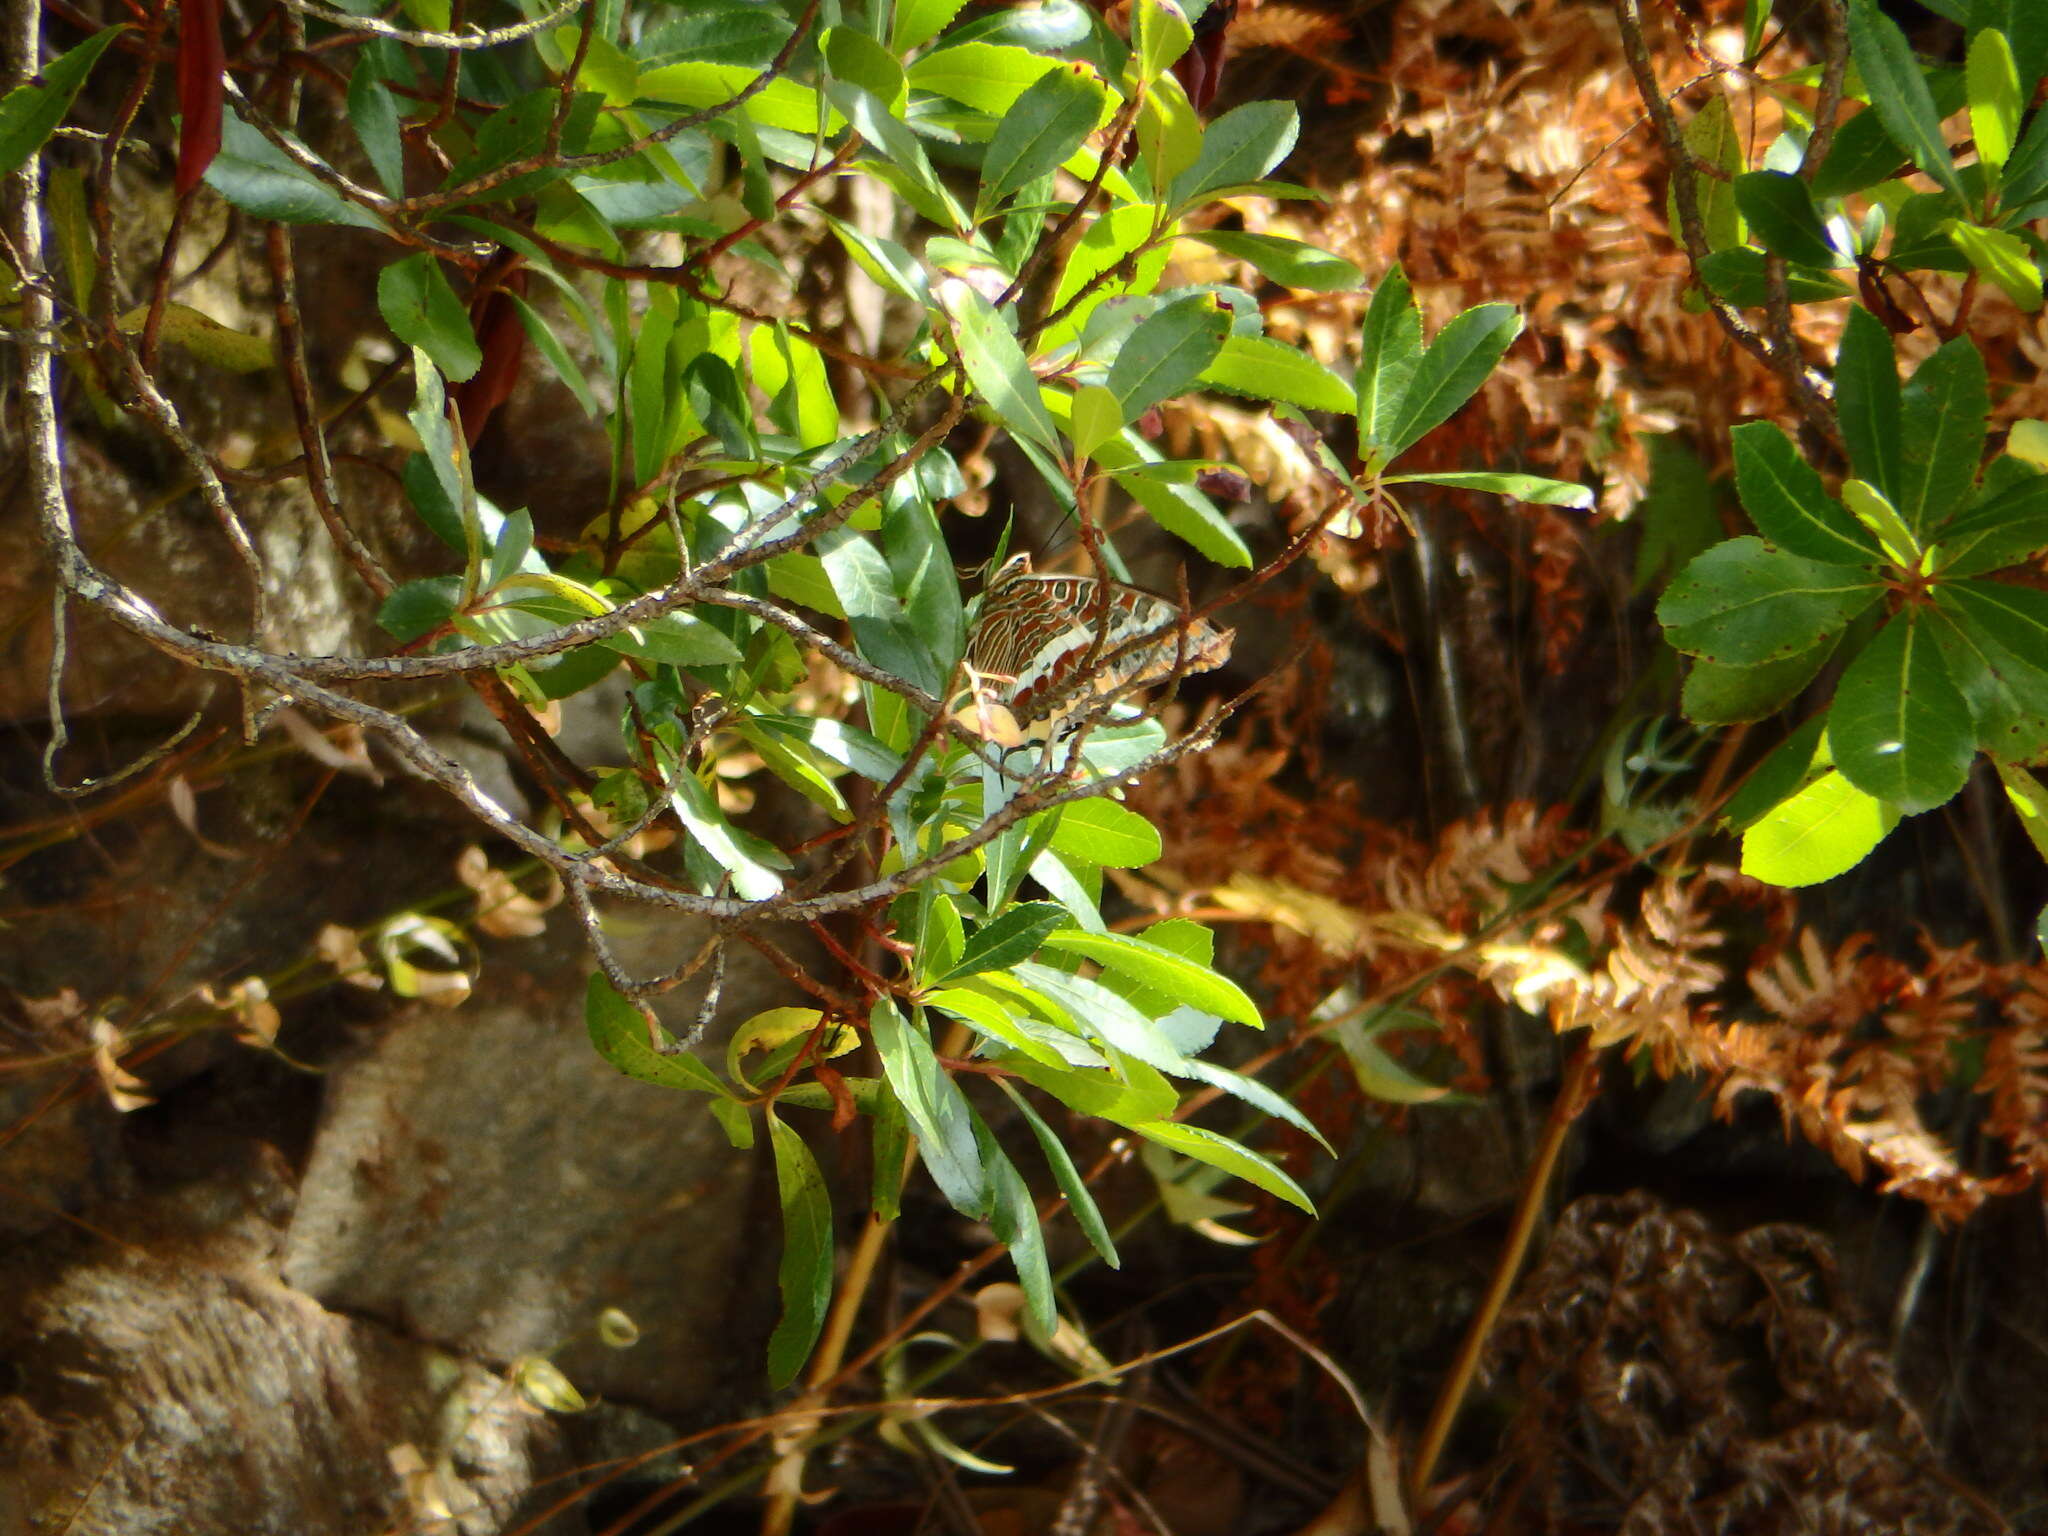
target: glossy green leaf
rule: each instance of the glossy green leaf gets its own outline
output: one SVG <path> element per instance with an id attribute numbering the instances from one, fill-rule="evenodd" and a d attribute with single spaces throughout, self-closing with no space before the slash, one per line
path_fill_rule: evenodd
<path id="1" fill-rule="evenodd" d="M 1241 988 L 1213 970 L 1145 940 L 1115 933 L 1095 934 L 1072 928 L 1046 936 L 1046 947 L 1092 960 L 1108 970 L 1119 972 L 1181 1004 L 1251 1027 L 1264 1027 L 1258 1009 Z"/>
<path id="2" fill-rule="evenodd" d="M 1026 962 L 1012 968 L 1017 979 L 1059 1007 L 1085 1034 L 1162 1072 L 1181 1073 L 1186 1070 L 1187 1056 L 1169 1034 L 1115 991 L 1099 983 L 1034 962 Z"/>
<path id="3" fill-rule="evenodd" d="M 1681 129 L 1683 142 L 1697 160 L 1720 171 L 1720 176 L 1695 174 L 1695 194 L 1708 252 L 1720 252 L 1742 245 L 1745 234 L 1741 210 L 1735 192 L 1735 179 L 1744 171 L 1744 144 L 1727 94 L 1715 92 Z M 1675 242 L 1683 246 L 1684 239 L 1675 186 L 1666 191 L 1666 218 Z"/>
<path id="4" fill-rule="evenodd" d="M 642 69 L 639 81 L 640 94 L 648 100 L 692 109 L 725 107 L 760 76 L 760 66 L 688 60 Z M 816 90 L 779 76 L 748 98 L 742 110 L 755 124 L 810 138 L 818 132 L 821 104 Z M 837 132 L 844 124 L 840 115 L 826 112 L 825 132 Z"/>
<path id="5" fill-rule="evenodd" d="M 983 1216 L 988 1208 L 987 1184 L 975 1139 L 971 1111 L 956 1082 L 940 1067 L 924 1029 L 904 1019 L 893 1003 L 885 998 L 876 1003 L 870 1017 L 871 1034 L 890 1086 L 918 1140 L 927 1169 L 955 1209 L 971 1217 Z"/>
<path id="6" fill-rule="evenodd" d="M 867 34 L 854 27 L 834 26 L 825 33 L 823 52 L 826 66 L 832 76 L 860 87 L 886 106 L 895 106 L 905 84 L 904 69 L 895 54 Z"/>
<path id="7" fill-rule="evenodd" d="M 1444 327 L 1417 363 L 1387 430 L 1376 442 L 1395 457 L 1454 414 L 1478 390 L 1523 328 L 1523 319 L 1509 303 L 1488 303 L 1466 310 Z"/>
<path id="8" fill-rule="evenodd" d="M 1356 290 L 1363 282 L 1363 272 L 1353 263 L 1307 243 L 1272 235 L 1213 230 L 1196 233 L 1192 238 L 1226 256 L 1246 262 L 1277 283 L 1303 291 L 1334 292 Z"/>
<path id="9" fill-rule="evenodd" d="M 1139 81 L 1148 86 L 1162 78 L 1170 65 L 1187 51 L 1193 40 L 1193 29 L 1182 7 L 1174 0 L 1137 0 L 1132 10 L 1133 57 L 1138 69 Z"/>
<path id="10" fill-rule="evenodd" d="M 1683 711 L 1689 719 L 1701 724 L 1722 725 L 1751 722 L 1764 719 L 1790 704 L 1811 682 L 1836 648 L 1831 638 L 1804 653 L 1761 665 L 1737 667 L 1696 659 L 1688 671 L 1680 698 Z"/>
<path id="11" fill-rule="evenodd" d="M 1101 867 L 1118 868 L 1139 868 L 1159 860 L 1163 847 L 1159 832 L 1144 817 L 1111 799 L 1093 798 L 1067 804 L 1053 833 L 1051 846 L 1062 855 Z"/>
<path id="12" fill-rule="evenodd" d="M 434 256 L 422 252 L 387 266 L 379 276 L 377 291 L 379 310 L 395 335 L 402 341 L 426 352 L 445 376 L 458 382 L 473 376 L 483 359 L 463 302 L 454 293 Z"/>
<path id="13" fill-rule="evenodd" d="M 1903 408 L 1892 338 L 1881 322 L 1861 306 L 1852 306 L 1847 312 L 1837 363 L 1836 404 L 1843 435 L 1855 473 L 1891 498 L 1896 498 L 1903 481 L 1900 454 Z"/>
<path id="14" fill-rule="evenodd" d="M 1853 567 L 1816 562 L 1770 547 L 1757 538 L 1746 537 L 1723 542 L 1692 560 L 1659 601 L 1658 616 L 1674 649 L 1730 665 L 1753 666 L 1805 653 L 1876 601 L 1883 588 L 1868 572 Z"/>
<path id="15" fill-rule="evenodd" d="M 1043 1037 L 1046 1027 L 1019 1017 L 1008 1001 L 971 987 L 942 987 L 928 993 L 923 1000 L 928 1008 L 940 1010 L 964 1022 L 978 1034 L 1052 1070 L 1065 1071 L 1071 1064 L 1068 1054 L 1099 1055 L 1076 1039 L 1071 1045 L 1050 1043 Z"/>
<path id="16" fill-rule="evenodd" d="M 1960 336 L 1944 345 L 1921 364 L 1902 391 L 1899 486 L 1890 499 L 1915 533 L 1923 536 L 1965 503 L 1976 481 L 1984 450 L 1989 403 L 1985 364 L 1973 342 Z"/>
<path id="17" fill-rule="evenodd" d="M 4 179 L 22 165 L 54 134 L 99 57 L 128 29 L 123 25 L 104 26 L 42 69 L 39 82 L 16 86 L 0 99 L 0 179 Z"/>
<path id="18" fill-rule="evenodd" d="M 2033 246 L 2016 234 L 1952 219 L 1944 228 L 1947 235 L 1979 274 L 2003 291 L 2023 313 L 2035 313 L 2043 307 L 2043 276 Z"/>
<path id="19" fill-rule="evenodd" d="M 1875 561 L 1883 557 L 1876 540 L 1829 496 L 1819 475 L 1780 428 L 1768 422 L 1750 422 L 1736 427 L 1732 433 L 1737 484 L 1742 503 L 1764 538 L 1790 553 L 1821 561 L 1849 564 Z"/>
<path id="20" fill-rule="evenodd" d="M 405 195 L 404 159 L 399 109 L 381 68 L 381 54 L 373 47 L 366 47 L 350 71 L 346 98 L 349 120 L 384 191 L 396 198 Z"/>
<path id="21" fill-rule="evenodd" d="M 1157 1122 L 1132 1127 L 1138 1134 L 1163 1147 L 1236 1176 L 1313 1215 L 1313 1203 L 1295 1181 L 1271 1161 L 1236 1142 L 1201 1127 L 1169 1122 Z"/>
<path id="22" fill-rule="evenodd" d="M 1152 189 L 1166 186 L 1199 160 L 1204 140 L 1204 126 L 1179 81 L 1170 74 L 1161 76 L 1146 90 L 1134 129 L 1140 161 Z"/>
<path id="23" fill-rule="evenodd" d="M 1739 832 L 1747 829 L 1765 814 L 1831 769 L 1832 763 L 1823 750 L 1825 714 L 1815 714 L 1792 731 L 1746 777 L 1724 805 L 1720 824 L 1727 830 Z"/>
<path id="24" fill-rule="evenodd" d="M 1000 118 L 1007 113 L 1022 93 L 1049 71 L 1066 67 L 1063 60 L 1039 55 L 1025 48 L 969 41 L 924 55 L 909 66 L 907 76 L 910 86 L 948 96 L 990 116 Z"/>
<path id="25" fill-rule="evenodd" d="M 1733 183 L 1735 199 L 1755 238 L 1772 253 L 1810 267 L 1835 268 L 1847 264 L 1849 257 L 1834 246 L 1825 228 L 1811 192 L 1804 180 L 1784 172 L 1764 170 L 1740 174 Z"/>
<path id="26" fill-rule="evenodd" d="M 1967 50 L 1965 76 L 1972 134 L 1980 161 L 1990 166 L 2003 167 L 2009 159 L 2017 137 L 2024 98 L 2011 45 L 2002 31 L 1987 27 L 1970 38 Z"/>
<path id="27" fill-rule="evenodd" d="M 1430 1027 L 1430 1022 L 1417 1015 L 1382 1009 L 1368 1017 L 1342 1017 L 1332 1030 L 1362 1091 L 1372 1098 L 1399 1104 L 1421 1104 L 1441 1101 L 1453 1091 L 1448 1086 L 1427 1081 L 1410 1070 L 1379 1043 L 1378 1036 L 1398 1030 Z"/>
<path id="28" fill-rule="evenodd" d="M 989 1226 L 998 1240 L 1007 1246 L 1025 1296 L 1027 1319 L 1041 1334 L 1049 1337 L 1058 1321 L 1053 1299 L 1052 1283 L 1043 1234 L 1028 1186 L 978 1116 L 974 1117 L 990 1191 Z"/>
<path id="29" fill-rule="evenodd" d="M 1910 608 L 1885 625 L 1848 666 L 1841 679 L 1828 718 L 1828 732 L 1837 767 L 1856 787 L 1910 815 L 1943 804 L 1962 788 L 1974 756 L 1975 732 L 1969 709 L 1927 627 Z"/>
<path id="30" fill-rule="evenodd" d="M 1356 408 L 1361 445 L 1379 450 L 1380 463 L 1392 456 L 1393 431 L 1424 350 L 1421 317 L 1402 268 L 1398 264 L 1391 268 L 1373 293 L 1362 329 L 1361 358 L 1355 384 Z"/>
<path id="31" fill-rule="evenodd" d="M 1217 358 L 1230 329 L 1230 317 L 1209 295 L 1196 295 L 1167 304 L 1142 321 L 1123 342 L 1107 375 L 1106 388 L 1117 398 L 1124 423 L 1135 420 L 1155 404 L 1184 394 Z"/>
<path id="32" fill-rule="evenodd" d="M 649 1016 L 615 990 L 601 972 L 591 974 L 586 989 L 585 1014 L 587 1034 L 601 1058 L 629 1077 L 660 1086 L 728 1096 L 728 1089 L 702 1060 L 685 1050 L 664 1054 L 650 1042 Z M 671 1045 L 664 1033 L 660 1038 Z"/>
<path id="33" fill-rule="evenodd" d="M 1699 264 L 1699 274 L 1709 288 L 1735 306 L 1761 308 L 1769 304 L 1769 287 L 1766 270 L 1767 253 L 1753 247 L 1741 247 L 1712 253 Z M 1791 263 L 1787 265 L 1786 284 L 1788 300 L 1794 304 L 1825 302 L 1852 296 L 1853 289 L 1824 269 Z"/>
<path id="34" fill-rule="evenodd" d="M 1877 0 L 1848 0 L 1848 24 L 1852 55 L 1868 91 L 1869 100 L 1893 140 L 1906 150 L 1915 164 L 1949 192 L 1963 195 L 1952 153 L 1942 135 L 1940 116 L 1920 66 L 1903 32 L 1880 8 Z"/>
<path id="35" fill-rule="evenodd" d="M 1509 472 L 1474 471 L 1408 474 L 1383 476 L 1380 483 L 1390 486 L 1414 483 L 1497 494 L 1533 504 L 1590 509 L 1594 503 L 1592 490 L 1582 484 L 1533 475 Z"/>
<path id="36" fill-rule="evenodd" d="M 976 202 L 977 214 L 1000 206 L 1007 198 L 1062 165 L 1083 144 L 1102 116 L 1106 96 L 1099 78 L 1086 64 L 1071 63 L 1047 72 L 1022 92 L 1000 121 L 984 156 L 982 184 Z"/>
<path id="37" fill-rule="evenodd" d="M 1070 435 L 1077 459 L 1090 458 L 1097 449 L 1120 434 L 1126 419 L 1117 396 L 1101 385 L 1084 385 L 1074 393 L 1070 408 Z"/>
<path id="38" fill-rule="evenodd" d="M 1058 452 L 1057 430 L 1040 397 L 1038 384 L 1023 350 L 987 300 L 963 279 L 949 278 L 938 284 L 938 299 L 953 319 L 960 358 L 975 388 L 1010 431 L 1029 438 L 1051 452 Z"/>
<path id="39" fill-rule="evenodd" d="M 293 224 L 331 223 L 385 232 L 386 226 L 375 214 L 348 199 L 300 167 L 253 128 L 229 105 L 224 112 L 222 148 L 208 167 L 203 180 L 226 200 L 254 218 Z"/>
<path id="40" fill-rule="evenodd" d="M 1120 1260 L 1110 1232 L 1093 1197 L 1067 1149 L 1053 1130 L 1010 1083 L 998 1077 L 997 1085 L 1010 1099 L 1034 1137 L 1074 1218 L 1094 1250 L 1113 1269 L 1120 1267 Z"/>
<path id="41" fill-rule="evenodd" d="M 1139 1060 L 1120 1060 L 1117 1075 L 1103 1069 L 1073 1068 L 1055 1070 L 1029 1059 L 1012 1056 L 1004 1061 L 1005 1071 L 1039 1089 L 1077 1113 L 1128 1127 L 1157 1120 L 1175 1111 L 1179 1094 L 1165 1077 Z"/>
<path id="42" fill-rule="evenodd" d="M 770 1387 L 778 1390 L 792 1383 L 809 1357 L 821 1331 L 832 1288 L 834 1254 L 830 1193 L 819 1167 L 802 1137 L 778 1118 L 771 1105 L 765 1112 L 776 1169 L 784 1241 L 777 1278 L 783 1309 L 768 1345 Z"/>
<path id="43" fill-rule="evenodd" d="M 1896 825 L 1900 813 L 1857 788 L 1832 768 L 1812 783 L 1763 815 L 1742 836 L 1741 871 L 1755 879 L 1786 887 L 1802 887 L 1829 880 L 1857 866 Z"/>
<path id="44" fill-rule="evenodd" d="M 732 891 L 747 900 L 764 900 L 781 892 L 783 879 L 767 861 L 770 857 L 787 864 L 772 845 L 732 827 L 711 793 L 691 771 L 680 771 L 669 774 L 671 808 L 694 843 L 731 876 Z"/>
<path id="45" fill-rule="evenodd" d="M 967 0 L 897 0 L 890 43 L 891 50 L 900 57 L 930 41 L 954 19 L 965 4 Z"/>
<path id="46" fill-rule="evenodd" d="M 1202 153 L 1193 166 L 1175 178 L 1165 200 L 1176 211 L 1199 203 L 1225 188 L 1258 181 L 1282 161 L 1294 145 L 1298 132 L 1298 117 L 1292 102 L 1262 101 L 1239 106 L 1207 124 Z"/>
<path id="47" fill-rule="evenodd" d="M 1950 578 L 1977 575 L 2015 564 L 2048 549 L 2048 475 L 2031 474 L 1959 515 L 1939 532 L 1939 544 L 1943 557 L 1941 573 Z"/>
<path id="48" fill-rule="evenodd" d="M 2002 784 L 2028 838 L 2044 861 L 2048 861 L 2048 787 L 2026 769 L 2014 764 L 1999 763 L 1998 770 Z M 2037 932 L 2047 931 L 2042 923 L 2037 923 Z"/>
<path id="49" fill-rule="evenodd" d="M 1968 582 L 1944 583 L 1937 591 L 1937 607 L 1930 626 L 1952 677 L 1971 711 L 1978 747 L 1998 762 L 2032 762 L 2048 751 L 2048 669 L 2011 651 L 2000 637 L 2009 635 L 2004 617 L 1994 612 L 1984 615 L 1989 625 L 1973 614 Z"/>
<path id="50" fill-rule="evenodd" d="M 1225 338 L 1218 353 L 1199 378 L 1202 385 L 1257 399 L 1281 401 L 1312 410 L 1348 413 L 1355 405 L 1355 393 L 1340 377 L 1305 351 L 1272 339 L 1234 336 Z"/>
<path id="51" fill-rule="evenodd" d="M 1072 920 L 1063 906 L 1052 902 L 1028 902 L 1011 907 L 970 934 L 958 961 L 938 979 L 942 986 L 978 972 L 1008 969 L 1032 956 L 1053 932 L 1071 926 Z"/>
<path id="52" fill-rule="evenodd" d="M 2048 115 L 2036 112 L 2032 116 L 2004 168 L 2001 190 L 2001 204 L 2007 208 L 2023 208 L 2048 194 Z"/>

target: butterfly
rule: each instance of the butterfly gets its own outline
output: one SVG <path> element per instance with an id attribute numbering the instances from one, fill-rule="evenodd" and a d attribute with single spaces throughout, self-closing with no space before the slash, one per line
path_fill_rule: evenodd
<path id="1" fill-rule="evenodd" d="M 1137 588 L 1084 575 L 1033 574 L 1028 553 L 1006 561 L 987 582 L 966 660 L 975 673 L 995 684 L 989 695 L 1013 717 L 1019 740 L 1050 738 L 1091 704 L 1167 678 L 1219 668 L 1230 656 L 1233 632 L 1186 614 L 1175 602 Z"/>

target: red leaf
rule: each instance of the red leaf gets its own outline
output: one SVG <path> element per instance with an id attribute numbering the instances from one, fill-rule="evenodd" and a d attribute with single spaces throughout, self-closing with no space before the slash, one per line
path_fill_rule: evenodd
<path id="1" fill-rule="evenodd" d="M 178 57 L 179 96 L 182 121 L 175 189 L 181 197 L 199 183 L 221 145 L 224 96 L 223 73 L 226 61 L 222 32 L 220 0 L 181 0 L 181 22 Z"/>
<path id="2" fill-rule="evenodd" d="M 456 387 L 453 393 L 468 445 L 474 447 L 494 411 L 509 397 L 519 378 L 526 344 L 526 332 L 509 294 L 525 292 L 527 276 L 523 271 L 514 271 L 473 306 L 471 317 L 482 354 L 482 362 L 473 376 Z"/>

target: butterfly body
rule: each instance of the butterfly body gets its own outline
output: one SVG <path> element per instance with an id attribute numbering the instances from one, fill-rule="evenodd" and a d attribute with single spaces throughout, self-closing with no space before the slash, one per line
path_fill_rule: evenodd
<path id="1" fill-rule="evenodd" d="M 1222 666 L 1230 655 L 1232 632 L 1186 614 L 1172 601 L 1138 588 L 1079 575 L 1032 573 L 1029 556 L 1019 556 L 1002 566 L 989 581 L 967 657 L 976 672 L 998 684 L 997 697 L 1027 735 L 1044 737 L 1093 701 L 1152 683 Z"/>

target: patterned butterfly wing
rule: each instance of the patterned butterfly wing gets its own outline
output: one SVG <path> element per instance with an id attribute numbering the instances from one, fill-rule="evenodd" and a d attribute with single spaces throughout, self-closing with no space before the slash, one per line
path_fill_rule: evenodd
<path id="1" fill-rule="evenodd" d="M 1136 588 L 1084 576 L 1030 574 L 1027 558 L 1021 557 L 997 572 L 984 595 L 980 617 L 969 648 L 969 664 L 1002 686 L 999 697 L 1028 736 L 1044 737 L 1094 700 L 1168 678 L 1221 667 L 1230 655 L 1232 632 L 1199 619 L 1189 620 L 1173 602 Z"/>

